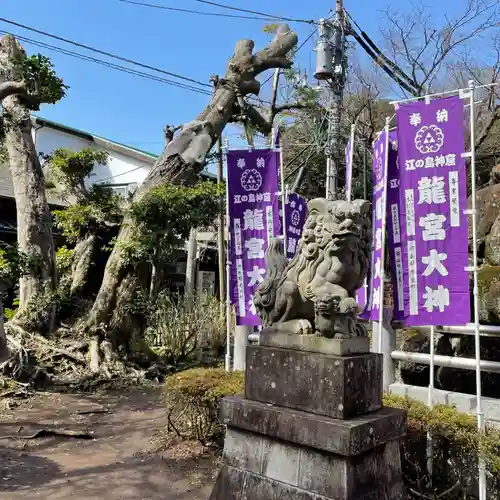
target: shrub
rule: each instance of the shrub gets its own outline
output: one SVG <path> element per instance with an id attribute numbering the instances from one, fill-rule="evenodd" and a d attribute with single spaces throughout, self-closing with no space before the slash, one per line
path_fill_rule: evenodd
<path id="1" fill-rule="evenodd" d="M 219 414 L 220 402 L 223 397 L 234 395 L 243 392 L 244 382 L 244 375 L 240 372 L 227 372 L 222 368 L 195 368 L 170 376 L 164 384 L 164 390 L 168 411 L 169 430 L 174 432 L 183 439 L 198 439 L 205 447 L 209 444 L 217 444 L 223 436 L 223 427 L 219 421 Z"/>
<path id="2" fill-rule="evenodd" d="M 12 308 L 5 307 L 3 312 L 5 320 L 10 321 L 16 314 L 18 310 L 20 302 L 20 298 L 15 298 L 17 299 L 14 299 L 12 304 Z"/>
<path id="3" fill-rule="evenodd" d="M 401 445 L 403 474 L 408 491 L 413 498 L 446 499 L 456 498 L 473 499 L 477 491 L 477 480 L 478 456 L 484 459 L 488 474 L 488 500 L 500 499 L 500 434 L 495 428 L 487 428 L 486 433 L 482 435 L 478 432 L 475 416 L 458 412 L 454 407 L 439 405 L 431 409 L 419 401 L 392 395 L 385 395 L 384 405 L 406 410 L 408 414 L 408 435 Z M 431 478 L 427 469 L 427 432 L 432 436 L 433 467 Z"/>
<path id="4" fill-rule="evenodd" d="M 225 319 L 220 313 L 220 302 L 214 297 L 205 295 L 196 297 L 191 301 L 185 298 L 173 297 L 167 294 L 161 294 L 155 303 L 154 309 L 149 315 L 148 327 L 146 333 L 146 341 L 156 353 L 166 359 L 169 363 L 174 364 L 191 360 L 202 349 L 208 350 L 217 356 L 224 347 L 226 326 Z"/>
<path id="5" fill-rule="evenodd" d="M 70 273 L 72 268 L 74 257 L 72 249 L 68 249 L 65 245 L 58 248 L 56 254 L 56 261 L 58 273 L 58 277 L 64 276 Z"/>

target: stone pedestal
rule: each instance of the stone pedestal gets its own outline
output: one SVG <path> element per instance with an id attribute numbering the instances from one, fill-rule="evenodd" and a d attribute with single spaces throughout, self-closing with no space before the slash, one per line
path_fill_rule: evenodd
<path id="1" fill-rule="evenodd" d="M 224 398 L 220 414 L 227 427 L 222 468 L 209 500 L 277 500 L 283 498 L 294 500 L 404 500 L 405 496 L 401 471 L 399 440 L 406 432 L 406 415 L 401 410 L 382 408 L 382 361 L 380 355 L 370 353 L 365 339 L 339 340 L 281 335 L 263 331 L 260 346 L 247 347 L 245 397 Z"/>

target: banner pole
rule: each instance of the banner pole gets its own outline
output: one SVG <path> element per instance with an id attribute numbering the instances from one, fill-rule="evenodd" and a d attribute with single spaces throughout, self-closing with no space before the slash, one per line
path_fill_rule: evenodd
<path id="1" fill-rule="evenodd" d="M 391 118 L 386 117 L 385 132 L 384 171 L 383 189 L 382 198 L 382 245 L 380 271 L 380 287 L 379 310 L 378 339 L 378 353 L 383 354 L 383 328 L 384 306 L 385 268 L 385 247 L 386 239 L 385 235 L 386 231 L 387 213 L 387 199 L 388 177 L 388 171 L 389 149 L 390 142 L 389 138 L 390 124 Z M 372 208 L 376 211 L 376 206 Z"/>
<path id="2" fill-rule="evenodd" d="M 474 311 L 475 348 L 476 368 L 476 402 L 477 424 L 479 432 L 483 433 L 485 430 L 484 414 L 482 406 L 481 372 L 480 365 L 481 360 L 480 345 L 479 295 L 478 282 L 477 230 L 476 186 L 475 144 L 475 105 L 474 101 L 475 91 L 475 85 L 473 81 L 469 81 L 470 115 L 470 142 L 471 188 L 472 193 L 471 200 L 471 208 L 473 247 L 473 289 Z M 485 464 L 483 458 L 479 455 L 479 500 L 486 500 L 486 491 L 487 489 Z"/>
<path id="3" fill-rule="evenodd" d="M 231 302 L 231 292 L 230 288 L 231 282 L 231 265 L 230 250 L 231 234 L 229 216 L 229 188 L 227 162 L 228 140 L 227 137 L 222 149 L 223 155 L 226 165 L 226 213 L 227 239 L 226 264 L 226 343 L 225 366 L 225 371 L 230 373 L 231 367 L 231 352 L 230 348 L 231 320 L 232 307 Z"/>
<path id="4" fill-rule="evenodd" d="M 284 181 L 285 178 L 284 173 L 284 166 L 282 150 L 281 145 L 281 139 L 275 140 L 274 138 L 278 136 L 279 132 L 279 125 L 275 128 L 273 128 L 272 134 L 274 151 L 278 153 L 279 157 L 280 192 L 282 212 L 281 216 L 282 230 L 283 247 L 284 255 L 286 256 L 287 249 L 286 226 L 286 216 L 285 214 L 287 198 L 287 188 Z"/>
<path id="5" fill-rule="evenodd" d="M 430 325 L 430 366 L 428 392 L 428 399 L 427 404 L 430 409 L 434 408 L 433 407 L 433 402 L 435 367 L 435 348 L 434 344 L 435 338 L 435 327 Z M 432 435 L 428 430 L 427 435 L 427 468 L 432 484 L 433 464 L 433 446 Z"/>
<path id="6" fill-rule="evenodd" d="M 354 158 L 354 145 L 355 135 L 356 123 L 351 124 L 351 133 L 350 138 L 351 146 L 349 154 L 350 170 L 350 175 L 348 180 L 346 177 L 346 197 L 348 202 L 351 202 L 352 196 L 352 186 L 354 170 L 353 160 Z"/>

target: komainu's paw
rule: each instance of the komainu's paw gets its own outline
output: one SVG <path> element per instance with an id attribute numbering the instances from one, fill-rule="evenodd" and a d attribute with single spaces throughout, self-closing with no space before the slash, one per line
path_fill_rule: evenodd
<path id="1" fill-rule="evenodd" d="M 298 326 L 299 332 L 297 332 L 301 335 L 312 335 L 313 331 L 311 323 L 308 320 L 300 319 L 298 321 Z"/>
<path id="2" fill-rule="evenodd" d="M 340 312 L 343 314 L 353 314 L 357 313 L 358 307 L 358 305 L 356 299 L 351 297 L 350 297 L 343 299 L 340 304 Z"/>

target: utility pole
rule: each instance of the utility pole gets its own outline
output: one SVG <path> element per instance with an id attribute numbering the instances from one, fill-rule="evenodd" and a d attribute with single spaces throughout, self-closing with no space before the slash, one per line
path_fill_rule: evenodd
<path id="1" fill-rule="evenodd" d="M 322 19 L 319 22 L 319 40 L 316 48 L 317 58 L 315 77 L 319 80 L 325 81 L 329 90 L 328 117 L 328 137 L 326 147 L 327 162 L 326 185 L 326 198 L 331 200 L 336 199 L 338 190 L 338 175 L 341 159 L 340 137 L 341 127 L 341 114 L 346 76 L 347 63 L 345 47 L 346 33 L 346 26 L 342 0 L 336 0 L 336 12 L 334 22 Z"/>

